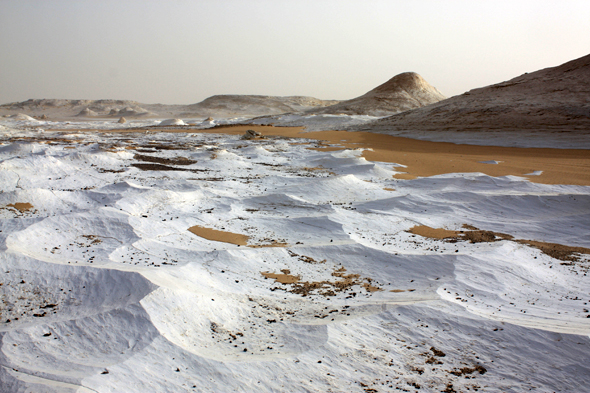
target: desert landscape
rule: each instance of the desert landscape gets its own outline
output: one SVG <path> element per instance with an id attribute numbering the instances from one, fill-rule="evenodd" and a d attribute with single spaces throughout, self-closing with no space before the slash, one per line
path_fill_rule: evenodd
<path id="1" fill-rule="evenodd" d="M 326 100 L 304 96 L 216 95 L 192 105 L 149 104 L 122 100 L 33 99 L 0 105 L 0 390 L 4 392 L 390 392 L 455 392 L 588 391 L 590 376 L 590 55 L 448 98 L 413 71 L 399 74 L 363 95 L 347 100 Z"/>

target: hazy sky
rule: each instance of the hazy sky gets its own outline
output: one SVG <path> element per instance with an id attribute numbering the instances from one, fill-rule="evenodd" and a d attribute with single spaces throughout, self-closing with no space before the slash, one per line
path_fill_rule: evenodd
<path id="1" fill-rule="evenodd" d="M 403 0 L 114 0 L 0 0 L 0 104 L 32 98 L 125 99 L 148 103 L 191 104 L 216 94 L 306 95 L 324 99 L 346 99 L 358 96 L 402 72 L 415 71 L 447 96 L 512 78 L 521 74 L 556 65 L 590 53 L 590 0 L 509 0 Z"/>

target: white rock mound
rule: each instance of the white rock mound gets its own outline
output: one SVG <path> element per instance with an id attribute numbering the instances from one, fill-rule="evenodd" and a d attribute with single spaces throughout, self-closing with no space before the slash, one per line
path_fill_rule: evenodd
<path id="1" fill-rule="evenodd" d="M 97 117 L 98 115 L 98 113 L 92 110 L 87 107 L 80 111 L 76 116 L 79 117 Z"/>
<path id="2" fill-rule="evenodd" d="M 183 120 L 179 119 L 166 119 L 168 120 L 164 120 L 158 124 L 161 126 L 182 126 L 187 125 Z"/>
<path id="3" fill-rule="evenodd" d="M 138 117 L 145 117 L 156 116 L 157 114 L 139 106 L 132 107 L 128 105 L 127 107 L 117 108 L 111 108 L 109 112 L 108 111 L 108 116 L 117 117 L 115 116 Z"/>
<path id="4" fill-rule="evenodd" d="M 217 125 L 217 121 L 212 118 L 213 117 L 208 117 L 208 118 L 199 123 L 198 122 L 198 127 L 202 129 L 211 128 Z"/>
<path id="5" fill-rule="evenodd" d="M 8 117 L 13 120 L 26 121 L 31 121 L 36 122 L 38 121 L 34 118 L 28 115 L 21 113 L 17 113 L 19 114 L 12 115 Z"/>

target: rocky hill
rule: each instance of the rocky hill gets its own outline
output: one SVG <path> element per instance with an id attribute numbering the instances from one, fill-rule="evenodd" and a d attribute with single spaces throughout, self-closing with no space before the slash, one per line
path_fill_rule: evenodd
<path id="1" fill-rule="evenodd" d="M 104 100 L 79 100 L 57 99 L 31 99 L 21 102 L 5 104 L 0 106 L 0 115 L 10 115 L 17 112 L 27 114 L 36 117 L 45 117 L 51 119 L 57 119 L 74 117 L 81 118 L 102 118 L 126 116 L 131 118 L 146 117 L 155 117 L 159 115 L 148 109 L 143 106 L 154 106 L 141 104 L 135 101 L 103 99 Z"/>
<path id="2" fill-rule="evenodd" d="M 340 102 L 333 100 L 321 100 L 313 97 L 297 96 L 288 96 L 284 97 L 276 96 L 250 95 L 216 95 L 206 99 L 199 103 L 186 106 L 186 110 L 179 115 L 186 117 L 221 117 L 242 116 L 246 115 L 253 116 L 271 115 L 292 112 L 299 113 L 313 108 L 324 107 Z"/>
<path id="3" fill-rule="evenodd" d="M 521 130 L 560 131 L 590 130 L 590 54 L 558 66 L 524 74 L 508 81 L 473 90 L 426 107 L 412 110 L 370 123 L 362 128 L 377 132 L 398 131 L 419 131 L 442 130 L 476 131 L 497 130 L 517 131 Z"/>
<path id="4" fill-rule="evenodd" d="M 385 116 L 402 112 L 432 104 L 445 99 L 446 97 L 417 73 L 411 72 L 407 72 L 398 75 L 392 78 L 383 84 L 371 90 L 364 95 L 323 108 L 311 110 L 309 113 Z"/>

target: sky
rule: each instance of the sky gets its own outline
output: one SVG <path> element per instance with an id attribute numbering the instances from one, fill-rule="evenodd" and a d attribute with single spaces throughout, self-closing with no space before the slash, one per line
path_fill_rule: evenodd
<path id="1" fill-rule="evenodd" d="M 400 73 L 410 71 L 416 72 L 447 96 L 510 79 L 524 73 L 554 66 L 590 54 L 590 0 L 444 0 L 127 0 L 0 0 L 0 104 L 36 98 L 89 99 L 127 99 L 143 103 L 192 104 L 216 94 L 301 95 L 325 99 L 349 99 L 361 95 Z"/>

